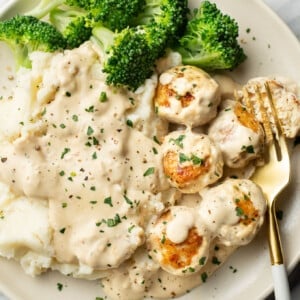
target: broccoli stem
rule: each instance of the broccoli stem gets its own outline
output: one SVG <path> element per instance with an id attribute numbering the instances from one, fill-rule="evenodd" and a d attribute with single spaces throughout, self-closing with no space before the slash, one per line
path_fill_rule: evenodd
<path id="1" fill-rule="evenodd" d="M 64 4 L 65 0 L 40 0 L 40 2 L 31 10 L 25 13 L 25 15 L 32 16 L 36 17 L 36 18 L 40 19 L 46 16 L 50 11 L 59 6 L 63 4 Z"/>

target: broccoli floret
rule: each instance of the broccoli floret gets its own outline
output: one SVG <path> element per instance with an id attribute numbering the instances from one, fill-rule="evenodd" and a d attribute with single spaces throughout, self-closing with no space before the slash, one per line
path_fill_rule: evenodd
<path id="1" fill-rule="evenodd" d="M 104 55 L 104 66 L 103 71 L 108 74 L 106 81 L 109 85 L 120 86 L 125 86 L 134 90 L 138 88 L 145 80 L 151 76 L 154 70 L 155 61 L 164 54 L 166 48 L 179 32 L 181 27 L 185 25 L 187 10 L 187 2 L 184 0 L 146 0 L 143 12 L 132 22 L 132 27 L 128 27 L 118 32 L 114 32 L 102 26 L 97 26 L 93 29 L 92 40 L 97 42 L 100 46 Z M 151 7 L 152 18 L 148 17 L 148 13 L 150 14 Z"/>
<path id="2" fill-rule="evenodd" d="M 114 31 L 116 30 L 119 31 L 125 28 L 130 25 L 132 18 L 138 15 L 145 3 L 145 0 L 130 0 L 132 1 L 124 0 L 105 0 L 101 1 L 93 0 L 89 0 L 90 6 L 85 8 L 91 13 L 96 22 L 101 22 L 102 25 Z"/>
<path id="3" fill-rule="evenodd" d="M 56 28 L 50 24 L 31 16 L 15 16 L 13 18 L 0 22 L 0 40 L 6 42 L 14 52 L 17 66 L 23 66 L 29 68 L 31 67 L 31 62 L 28 55 L 34 51 L 52 52 L 66 48 L 66 43 L 64 38 Z"/>
<path id="4" fill-rule="evenodd" d="M 51 23 L 57 27 L 63 34 L 69 43 L 70 48 L 76 47 L 89 38 L 91 33 L 91 27 L 97 23 L 114 31 L 119 31 L 130 25 L 132 18 L 136 16 L 142 8 L 146 0 L 133 0 L 129 1 L 125 0 L 47 0 L 41 0 L 37 6 L 25 14 L 34 16 L 38 18 L 42 18 L 49 14 Z"/>
<path id="5" fill-rule="evenodd" d="M 127 28 L 118 33 L 113 32 L 107 28 L 100 26 L 94 28 L 91 40 L 100 46 L 103 54 L 103 71 L 108 74 L 106 80 L 107 84 L 119 87 L 124 86 L 134 90 L 138 88 L 153 73 L 154 63 L 157 57 L 150 46 L 145 29 L 146 28 L 139 27 Z"/>
<path id="6" fill-rule="evenodd" d="M 147 0 L 143 8 L 140 13 L 132 22 L 133 25 L 143 25 L 154 24 L 158 25 L 163 28 L 167 35 L 168 35 L 173 39 L 178 37 L 182 32 L 186 25 L 187 19 L 188 5 L 186 0 Z"/>
<path id="7" fill-rule="evenodd" d="M 227 15 L 222 13 L 215 4 L 208 1 L 204 1 L 200 5 L 199 9 L 195 10 L 194 13 L 188 23 L 184 34 L 179 41 L 179 45 L 176 49 L 182 56 L 182 60 L 184 64 L 195 65 L 208 71 L 213 70 L 232 70 L 245 60 L 246 58 L 244 51 L 238 43 L 238 24 L 234 19 Z"/>
<path id="8" fill-rule="evenodd" d="M 80 9 L 75 9 L 71 8 L 67 10 L 57 8 L 50 11 L 50 22 L 61 32 L 65 39 L 67 43 L 67 47 L 72 49 L 80 46 L 83 42 L 87 41 L 90 37 L 92 32 L 92 27 L 91 29 L 92 24 L 89 20 L 86 12 Z"/>
<path id="9" fill-rule="evenodd" d="M 44 17 L 49 14 L 52 10 L 61 6 L 64 5 L 77 8 L 81 8 L 85 5 L 84 4 L 89 2 L 90 1 L 80 0 L 40 0 L 38 4 L 31 10 L 26 12 L 25 14 L 28 15 L 33 16 L 39 19 L 43 18 Z"/>

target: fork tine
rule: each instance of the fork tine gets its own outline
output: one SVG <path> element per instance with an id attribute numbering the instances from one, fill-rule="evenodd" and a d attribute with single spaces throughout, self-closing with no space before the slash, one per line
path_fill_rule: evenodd
<path id="1" fill-rule="evenodd" d="M 278 116 L 277 110 L 275 106 L 274 99 L 273 94 L 272 96 L 272 91 L 271 89 L 268 81 L 266 81 L 265 84 L 266 91 L 267 93 L 267 98 L 269 103 L 270 109 L 271 107 L 272 114 L 274 118 L 275 127 L 276 127 L 278 135 L 284 134 L 284 132 L 282 124 Z M 278 136 L 277 137 L 278 139 Z"/>
<path id="2" fill-rule="evenodd" d="M 261 92 L 260 91 L 260 87 L 257 85 L 255 85 L 255 92 L 259 105 L 259 110 L 261 114 L 262 120 L 263 129 L 264 129 L 266 137 L 266 140 L 268 144 L 272 142 L 274 140 L 271 125 L 268 116 L 267 111 L 264 105 L 264 103 Z"/>

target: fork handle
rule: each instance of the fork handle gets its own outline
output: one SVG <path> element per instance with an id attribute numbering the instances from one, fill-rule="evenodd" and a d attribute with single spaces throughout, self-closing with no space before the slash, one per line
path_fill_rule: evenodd
<path id="1" fill-rule="evenodd" d="M 276 215 L 275 203 L 273 202 L 271 206 L 269 207 L 268 212 L 268 217 L 269 243 L 270 255 L 272 267 L 272 272 L 274 288 L 275 300 L 291 300 L 288 278 L 284 262 L 282 251 L 279 228 L 278 225 Z"/>
<path id="2" fill-rule="evenodd" d="M 281 264 L 277 265 L 272 265 L 272 272 L 274 287 L 274 291 L 275 299 L 278 300 L 289 300 L 291 299 L 289 286 L 287 273 L 284 264 Z"/>

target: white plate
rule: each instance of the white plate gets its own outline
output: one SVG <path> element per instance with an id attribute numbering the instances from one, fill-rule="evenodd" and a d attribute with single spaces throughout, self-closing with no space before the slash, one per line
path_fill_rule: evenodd
<path id="1" fill-rule="evenodd" d="M 300 44 L 284 23 L 268 8 L 259 0 L 217 0 L 217 4 L 224 11 L 236 18 L 240 27 L 240 36 L 243 41 L 243 46 L 248 56 L 247 61 L 237 70 L 231 74 L 240 82 L 245 82 L 251 77 L 263 75 L 280 75 L 289 77 L 300 83 Z M 264 228 L 250 245 L 240 248 L 219 271 L 214 274 L 208 282 L 179 299 L 190 300 L 200 299 L 229 300 L 241 299 L 246 300 L 261 299 L 268 295 L 272 288 L 272 283 L 265 229 Z M 33 279 L 25 275 L 19 266 L 12 261 L 0 260 L 0 289 L 12 299 L 32 300 L 75 299 L 93 300 L 97 297 L 103 296 L 99 282 L 91 282 L 72 279 L 53 272 Z M 298 145 L 293 157 L 292 183 L 281 196 L 279 206 L 284 212 L 284 217 L 280 224 L 286 260 L 290 271 L 300 259 L 300 237 L 298 233 L 300 228 L 300 150 Z M 0 16 L 10 16 L 33 5 L 33 1 L 22 1 L 15 6 L 15 0 L 5 4 L 6 12 L 0 12 Z M 0 63 L 2 71 L 0 75 L 0 83 L 5 79 L 10 72 L 7 67 L 11 58 L 8 52 L 0 44 Z M 63 291 L 58 291 L 57 282 L 64 284 Z M 199 0 L 190 1 L 192 7 L 198 6 Z M 237 269 L 236 273 L 232 272 L 232 267 Z M 249 27 L 250 32 L 246 33 Z"/>

